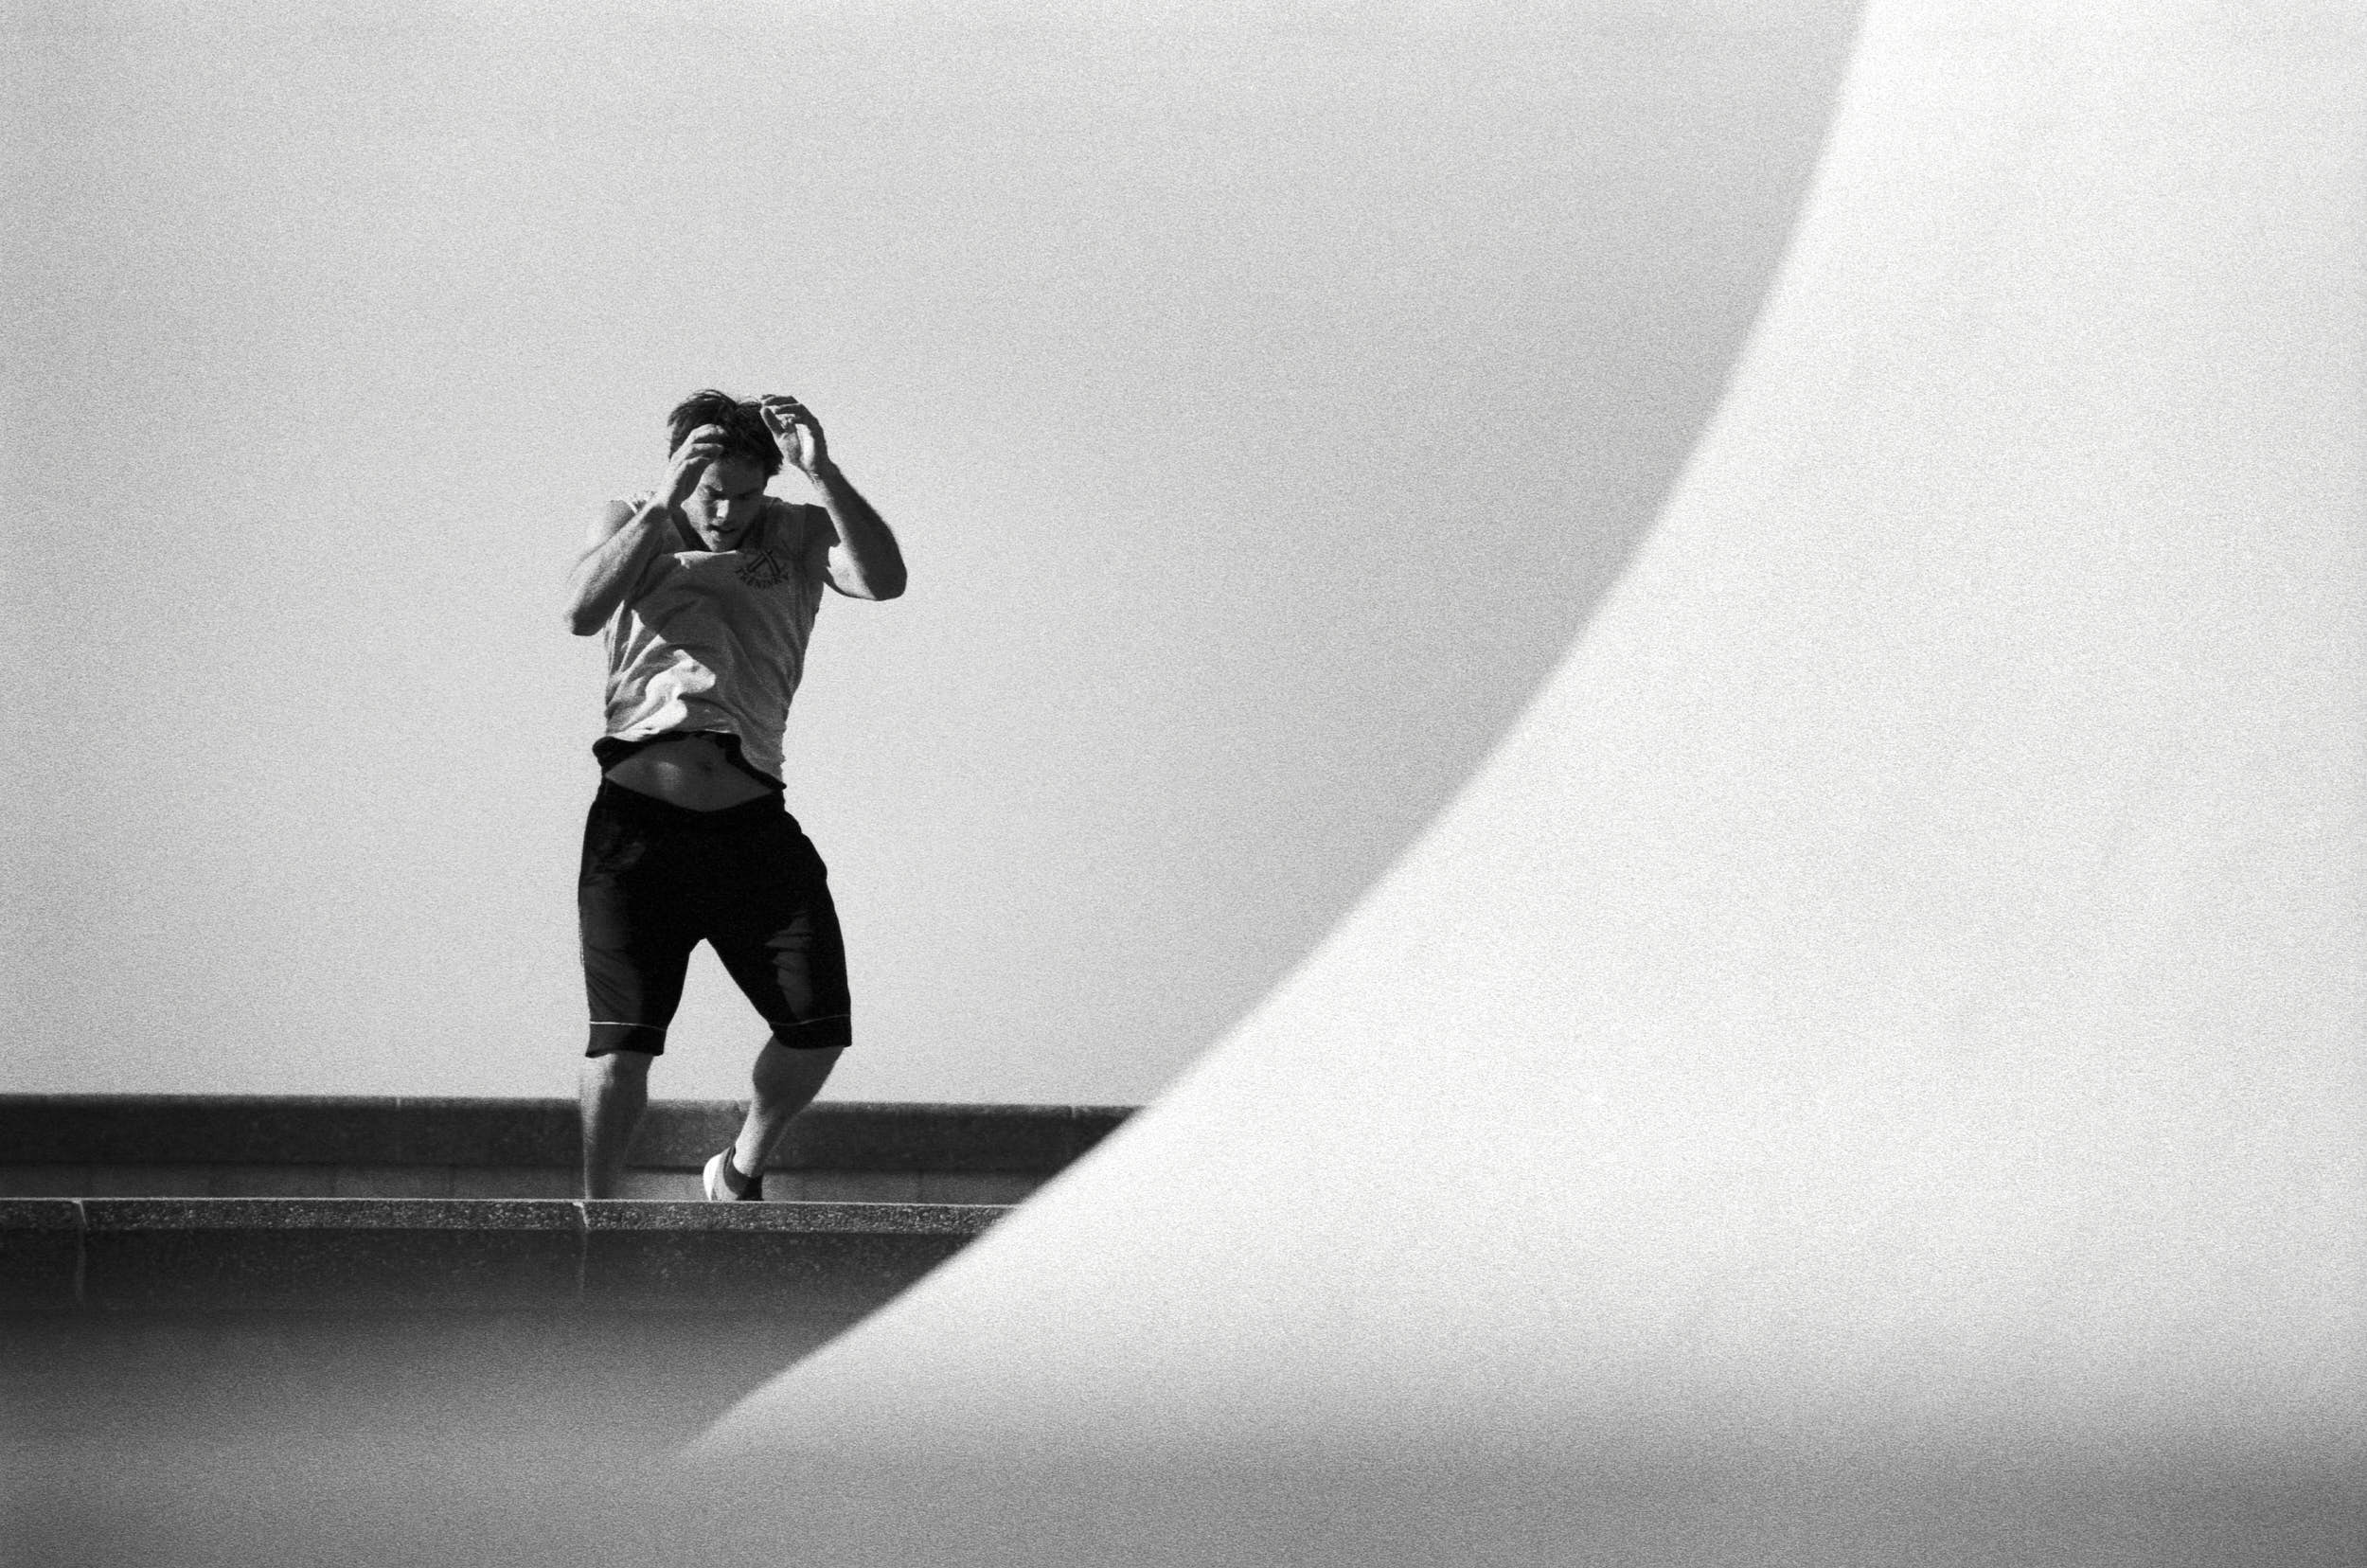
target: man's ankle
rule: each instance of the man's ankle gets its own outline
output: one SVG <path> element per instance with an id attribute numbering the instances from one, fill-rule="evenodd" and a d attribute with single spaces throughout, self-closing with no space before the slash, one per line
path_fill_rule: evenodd
<path id="1" fill-rule="evenodd" d="M 736 1147 L 728 1146 L 714 1164 L 713 1181 L 721 1186 L 724 1195 L 733 1200 L 745 1201 L 759 1199 L 761 1195 L 761 1170 L 752 1175 L 740 1169 L 738 1160 Z"/>

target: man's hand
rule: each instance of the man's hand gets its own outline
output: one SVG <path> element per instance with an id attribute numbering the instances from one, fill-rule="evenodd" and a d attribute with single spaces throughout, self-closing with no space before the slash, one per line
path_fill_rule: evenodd
<path id="1" fill-rule="evenodd" d="M 828 543 L 827 579 L 835 589 L 851 597 L 872 599 L 895 598 L 905 590 L 906 569 L 893 533 L 829 458 L 819 421 L 796 399 L 783 395 L 763 395 L 756 402 L 785 463 L 796 469 L 811 481 L 836 537 Z"/>
<path id="2" fill-rule="evenodd" d="M 785 462 L 810 478 L 816 478 L 828 460 L 824 434 L 816 419 L 795 399 L 781 395 L 764 395 L 758 400 L 760 410 Z"/>
<path id="3" fill-rule="evenodd" d="M 667 508 L 680 508 L 695 490 L 706 467 L 721 455 L 724 432 L 721 426 L 710 424 L 698 427 L 689 433 L 672 456 L 667 473 L 660 491 L 663 502 Z"/>

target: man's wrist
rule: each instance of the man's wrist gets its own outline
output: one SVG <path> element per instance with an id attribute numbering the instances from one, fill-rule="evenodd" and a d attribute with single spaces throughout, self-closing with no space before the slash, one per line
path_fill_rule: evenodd
<path id="1" fill-rule="evenodd" d="M 817 461 L 810 469 L 802 470 L 810 482 L 820 489 L 828 489 L 832 482 L 841 480 L 842 476 L 833 461 L 826 456 Z"/>

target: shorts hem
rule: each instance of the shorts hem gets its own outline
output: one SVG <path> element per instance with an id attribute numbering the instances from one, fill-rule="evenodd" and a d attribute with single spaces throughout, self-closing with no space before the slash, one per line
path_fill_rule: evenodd
<path id="1" fill-rule="evenodd" d="M 623 1050 L 656 1056 L 665 1054 L 666 1026 L 595 1021 L 591 1025 L 590 1041 L 584 1053 L 585 1058 L 596 1058 Z"/>
<path id="2" fill-rule="evenodd" d="M 851 1044 L 851 1017 L 847 1013 L 792 1023 L 771 1023 L 774 1040 L 786 1048 L 796 1050 L 844 1048 Z"/>

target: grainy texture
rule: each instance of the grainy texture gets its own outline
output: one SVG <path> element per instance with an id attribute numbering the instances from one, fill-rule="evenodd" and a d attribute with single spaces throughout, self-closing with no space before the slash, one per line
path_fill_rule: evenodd
<path id="1" fill-rule="evenodd" d="M 64 1308 L 73 1306 L 78 1297 L 82 1220 L 81 1205 L 72 1201 L 44 1199 L 0 1199 L 0 1310 Z"/>
<path id="2" fill-rule="evenodd" d="M 339 1199 L 126 1200 L 87 1201 L 83 1302 L 110 1310 L 186 1308 L 305 1310 L 553 1308 L 574 1304 L 581 1243 L 577 1206 L 561 1202 Z"/>

